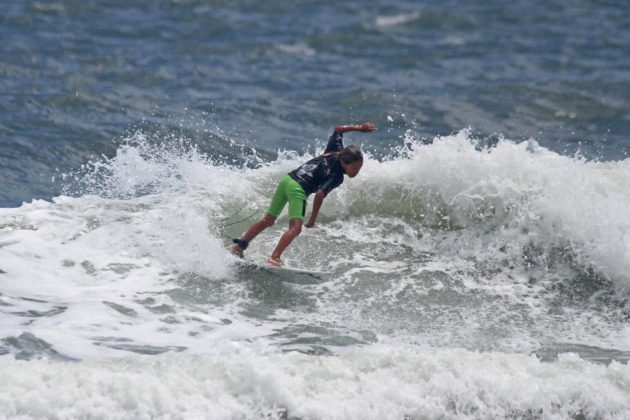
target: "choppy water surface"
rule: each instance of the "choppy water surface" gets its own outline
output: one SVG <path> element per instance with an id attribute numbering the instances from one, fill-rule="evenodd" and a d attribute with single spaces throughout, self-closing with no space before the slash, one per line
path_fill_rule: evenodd
<path id="1" fill-rule="evenodd" d="M 359 2 L 282 4 L 203 2 L 24 2 L 0 4 L 0 85 L 6 93 L 0 100 L 0 309 L 0 413 L 5 417 L 238 418 L 625 418 L 630 415 L 630 215 L 630 162 L 625 158 L 628 127 L 628 10 L 618 2 L 549 2 L 538 8 L 527 3 L 383 2 L 367 7 Z M 285 254 L 290 265 L 333 271 L 331 282 L 311 285 L 292 284 L 240 264 L 223 247 L 263 213 L 279 177 L 320 151 L 334 123 L 373 120 L 381 129 L 376 133 L 346 135 L 368 152 L 362 172 L 327 197 L 316 229 L 306 229 Z M 249 247 L 252 258 L 266 257 L 288 223 L 284 216 Z"/>

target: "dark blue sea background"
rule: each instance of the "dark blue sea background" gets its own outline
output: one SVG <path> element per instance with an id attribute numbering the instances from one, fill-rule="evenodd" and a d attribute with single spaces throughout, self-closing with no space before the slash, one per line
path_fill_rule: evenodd
<path id="1" fill-rule="evenodd" d="M 410 128 L 427 140 L 470 127 L 476 137 L 491 144 L 504 137 L 516 142 L 533 137 L 542 145 L 565 155 L 581 154 L 589 159 L 618 160 L 626 158 L 630 125 L 630 11 L 627 2 L 586 0 L 518 1 L 323 1 L 272 2 L 246 1 L 135 1 L 81 0 L 53 1 L 1 1 L 0 5 L 0 207 L 18 206 L 35 198 L 51 199 L 63 189 L 59 174 L 75 170 L 94 157 L 113 156 L 121 139 L 138 129 L 187 136 L 209 155 L 242 159 L 240 148 L 230 147 L 231 142 L 251 147 L 271 159 L 278 149 L 307 150 L 317 141 L 322 142 L 335 124 L 372 120 L 382 129 L 366 144 L 378 157 L 400 142 L 400 134 Z"/>

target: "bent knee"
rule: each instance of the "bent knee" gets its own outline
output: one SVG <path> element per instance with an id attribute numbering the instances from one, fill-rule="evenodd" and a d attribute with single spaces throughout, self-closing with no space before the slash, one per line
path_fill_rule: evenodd
<path id="1" fill-rule="evenodd" d="M 276 218 L 268 215 L 262 219 L 262 223 L 266 226 L 264 227 L 270 227 L 275 224 L 275 222 Z"/>

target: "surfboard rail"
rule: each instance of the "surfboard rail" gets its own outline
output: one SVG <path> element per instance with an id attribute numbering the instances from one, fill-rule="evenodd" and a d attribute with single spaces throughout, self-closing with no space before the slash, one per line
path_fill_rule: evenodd
<path id="1" fill-rule="evenodd" d="M 329 280 L 332 274 L 331 272 L 298 268 L 285 265 L 283 266 L 275 266 L 271 265 L 265 261 L 263 262 L 245 258 L 243 261 L 244 265 L 257 270 L 272 274 L 280 278 L 281 281 L 298 284 L 316 284 L 323 283 Z"/>

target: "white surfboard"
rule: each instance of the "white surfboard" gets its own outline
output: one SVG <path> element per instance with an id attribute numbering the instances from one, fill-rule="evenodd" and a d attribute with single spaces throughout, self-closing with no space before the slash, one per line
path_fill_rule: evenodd
<path id="1" fill-rule="evenodd" d="M 310 270 L 292 267 L 286 265 L 278 267 L 268 264 L 266 261 L 262 262 L 248 259 L 244 259 L 244 263 L 249 267 L 272 274 L 277 277 L 282 281 L 298 284 L 317 284 L 325 282 L 329 280 L 331 276 L 332 272 Z"/>

